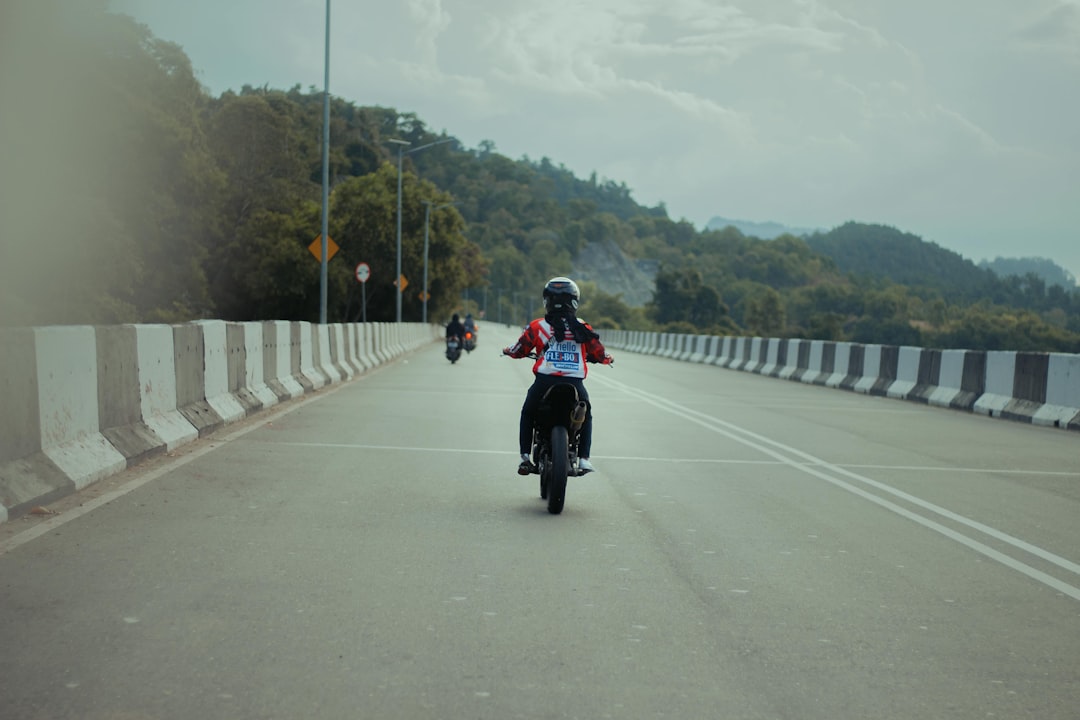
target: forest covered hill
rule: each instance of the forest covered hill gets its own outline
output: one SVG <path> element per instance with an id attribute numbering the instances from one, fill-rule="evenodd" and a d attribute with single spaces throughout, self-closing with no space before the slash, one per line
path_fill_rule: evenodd
<path id="1" fill-rule="evenodd" d="M 852 223 L 824 232 L 762 239 L 731 226 L 702 230 L 669 217 L 664 206 L 642 207 L 623 182 L 578 177 L 551 158 L 507 158 L 491 140 L 467 148 L 446 131 L 434 132 L 414 113 L 331 98 L 329 235 L 340 248 L 328 264 L 328 321 L 343 321 L 394 319 L 398 165 L 401 160 L 402 308 L 404 321 L 418 321 L 423 315 L 426 244 L 430 319 L 466 310 L 520 324 L 536 311 L 545 279 L 569 273 L 583 280 L 583 315 L 598 327 L 822 339 L 983 349 L 1080 351 L 1080 292 L 1045 283 L 1035 275 L 1001 277 L 915 236 L 882 226 Z M 183 51 L 127 17 L 88 10 L 86 22 L 57 24 L 52 41 L 60 60 L 17 84 L 9 106 L 31 108 L 44 96 L 48 123 L 27 111 L 10 130 L 24 140 L 23 148 L 48 148 L 49 163 L 31 151 L 16 157 L 26 169 L 0 214 L 0 323 L 13 325 L 173 322 L 197 318 L 318 320 L 321 267 L 308 248 L 320 233 L 322 92 L 254 86 L 212 97 L 200 86 Z M 361 260 L 371 267 L 371 279 L 362 287 L 353 275 Z M 47 226 L 48 238 L 24 249 Z M 410 143 L 400 157 L 396 139 Z"/>
<path id="2" fill-rule="evenodd" d="M 1000 277 L 1019 276 L 1023 277 L 1032 272 L 1049 285 L 1059 285 L 1066 289 L 1072 289 L 1077 287 L 1077 278 L 1069 271 L 1048 258 L 1034 257 L 1012 258 L 997 257 L 992 261 L 983 261 L 979 263 L 979 267 L 989 269 Z"/>

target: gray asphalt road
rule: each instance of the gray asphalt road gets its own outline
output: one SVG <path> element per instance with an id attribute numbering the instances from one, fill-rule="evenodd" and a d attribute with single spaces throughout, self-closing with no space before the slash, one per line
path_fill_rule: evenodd
<path id="1" fill-rule="evenodd" d="M 0 525 L 0 715 L 4 720 L 190 718 L 745 718 L 749 719 L 1078 718 L 1080 705 L 1080 450 L 1077 435 L 625 352 L 613 368 L 595 367 L 588 381 L 596 414 L 593 475 L 571 480 L 563 515 L 550 516 L 534 478 L 515 475 L 517 414 L 529 379 L 529 364 L 497 356 L 515 332 L 487 324 L 478 350 L 451 367 L 436 346 L 91 490 L 61 506 L 59 516 Z"/>

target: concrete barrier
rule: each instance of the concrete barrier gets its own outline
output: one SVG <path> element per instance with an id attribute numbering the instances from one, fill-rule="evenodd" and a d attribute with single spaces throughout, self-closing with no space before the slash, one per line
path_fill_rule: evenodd
<path id="1" fill-rule="evenodd" d="M 264 324 L 259 322 L 246 322 L 239 325 L 243 333 L 245 358 L 243 378 L 239 378 L 240 386 L 260 403 L 260 408 L 269 408 L 279 403 L 280 399 L 268 386 L 265 373 L 266 361 L 264 354 L 267 344 L 264 337 Z"/>
<path id="2" fill-rule="evenodd" d="M 710 364 L 723 367 L 727 363 L 730 358 L 731 349 L 733 346 L 733 338 L 730 336 L 725 336 L 720 339 L 717 351 L 714 357 L 710 359 Z"/>
<path id="3" fill-rule="evenodd" d="M 807 340 L 796 339 L 787 340 L 787 348 L 785 361 L 783 366 L 777 374 L 778 378 L 791 380 L 800 380 L 802 373 L 807 369 L 809 345 Z"/>
<path id="4" fill-rule="evenodd" d="M 1050 354 L 1048 358 L 1046 382 L 1043 406 L 1032 414 L 1032 422 L 1039 425 L 1055 426 L 1067 429 L 1080 430 L 1080 355 Z"/>
<path id="5" fill-rule="evenodd" d="M 91 483 L 127 468 L 127 459 L 101 434 L 98 392 L 99 367 L 94 327 L 41 327 L 34 331 L 39 383 L 37 388 L 41 429 L 42 452 L 58 467 L 77 489 L 82 489 Z"/>
<path id="6" fill-rule="evenodd" d="M 775 360 L 772 366 L 766 374 L 770 377 L 774 377 L 778 378 L 789 366 L 789 358 L 790 340 L 786 339 L 776 339 L 776 351 Z"/>
<path id="7" fill-rule="evenodd" d="M 655 355 L 662 357 L 670 357 L 673 352 L 674 335 L 670 333 L 659 333 L 655 351 Z"/>
<path id="8" fill-rule="evenodd" d="M 282 401 L 302 396 L 311 388 L 306 388 L 301 382 L 299 363 L 298 333 L 291 323 L 284 321 L 269 321 L 263 324 L 264 342 L 267 352 L 264 358 L 264 371 L 268 385 Z M 272 362 L 266 359 L 273 357 Z"/>
<path id="9" fill-rule="evenodd" d="M 928 404 L 936 406 L 967 410 L 971 411 L 976 401 L 984 392 L 985 361 L 986 357 L 984 352 L 957 350 L 943 350 L 940 355 L 940 365 L 937 382 L 927 397 Z"/>
<path id="10" fill-rule="evenodd" d="M 813 340 L 640 333 L 635 331 L 616 336 L 626 349 L 660 356 L 820 385 L 1049 426 L 1080 431 L 1080 355 L 928 349 Z"/>
<path id="11" fill-rule="evenodd" d="M 875 345 L 864 345 L 862 363 L 860 367 L 861 375 L 852 388 L 856 392 L 869 394 L 878 381 L 881 362 L 881 346 Z"/>
<path id="12" fill-rule="evenodd" d="M 818 385 L 825 385 L 827 380 L 833 375 L 835 367 L 837 343 L 829 341 L 812 341 L 810 362 L 813 372 L 804 376 L 803 382 Z"/>
<path id="13" fill-rule="evenodd" d="M 923 352 L 921 348 L 905 346 L 897 349 L 896 355 L 897 361 L 894 379 L 884 389 L 884 394 L 890 398 L 905 399 L 915 388 L 919 380 L 920 365 Z"/>
<path id="14" fill-rule="evenodd" d="M 769 346 L 771 343 L 771 338 L 754 338 L 755 342 L 750 342 L 750 360 L 746 364 L 746 372 L 752 372 L 761 373 L 769 363 Z"/>
<path id="15" fill-rule="evenodd" d="M 781 343 L 780 339 L 772 338 L 768 338 L 761 345 L 758 364 L 754 369 L 754 373 L 771 376 L 777 371 L 779 364 L 779 355 Z"/>
<path id="16" fill-rule="evenodd" d="M 1002 415 L 1007 418 L 1017 420 L 1032 421 L 1037 412 L 1045 406 L 1047 386 L 1049 375 L 1049 355 L 1023 352 L 1016 354 L 1012 398 L 1002 411 Z"/>
<path id="17" fill-rule="evenodd" d="M 177 376 L 175 361 L 173 328 L 168 325 L 135 325 L 138 364 L 139 404 L 141 419 L 152 432 L 164 442 L 166 451 L 171 451 L 197 439 L 199 430 L 178 411 Z"/>
<path id="18" fill-rule="evenodd" d="M 235 383 L 245 368 L 245 359 L 238 354 L 242 352 L 243 341 L 234 334 L 230 343 L 225 322 L 218 320 L 198 321 L 196 325 L 202 333 L 203 362 L 204 366 L 203 387 L 204 400 L 220 417 L 224 423 L 235 422 L 247 416 L 248 410 L 233 391 L 238 389 Z"/>
<path id="19" fill-rule="evenodd" d="M 700 335 L 694 336 L 693 347 L 686 359 L 689 362 L 701 363 L 706 356 L 706 348 L 710 339 L 708 336 Z"/>
<path id="20" fill-rule="evenodd" d="M 204 365 L 203 333 L 197 324 L 173 325 L 174 363 L 176 374 L 177 409 L 185 419 L 197 429 L 200 437 L 214 432 L 224 424 L 224 419 L 206 402 L 206 387 Z"/>
<path id="21" fill-rule="evenodd" d="M 839 388 L 841 384 L 848 374 L 852 343 L 848 342 L 840 342 L 835 344 L 834 351 L 834 360 L 832 373 L 824 380 L 824 386 L 832 388 Z"/>
<path id="22" fill-rule="evenodd" d="M 98 417 L 96 426 L 108 442 L 124 456 L 128 466 L 165 452 L 167 443 L 143 421 L 140 394 L 141 386 L 137 331 L 133 325 L 94 328 L 98 371 L 95 384 L 98 398 Z"/>
<path id="23" fill-rule="evenodd" d="M 869 393 L 876 396 L 886 396 L 887 390 L 896 381 L 899 364 L 899 346 L 872 346 L 878 349 L 879 355 L 879 362 L 877 368 L 877 376 L 870 386 Z"/>
<path id="24" fill-rule="evenodd" d="M 1000 416 L 1007 405 L 1011 402 L 1016 371 L 1016 353 L 1004 351 L 989 351 L 986 355 L 984 393 L 978 398 L 973 406 L 974 412 L 991 416 Z"/>
<path id="25" fill-rule="evenodd" d="M 0 415 L 0 522 L 20 516 L 36 505 L 53 501 L 128 466 L 126 459 L 99 431 L 98 368 L 95 332 L 90 326 L 0 330 L 0 404 L 5 409 Z"/>
<path id="26" fill-rule="evenodd" d="M 922 349 L 919 357 L 916 381 L 914 386 L 907 394 L 904 399 L 920 402 L 927 403 L 934 390 L 940 385 L 940 375 L 942 355 L 942 351 L 938 349 Z"/>
<path id="27" fill-rule="evenodd" d="M 261 410 L 358 374 L 365 328 L 280 321 L 236 323 L 208 320 L 176 325 L 122 325 L 0 329 L 0 459 L 0 523 L 21 516 L 37 505 L 47 504 L 160 453 L 170 451 Z M 435 339 L 438 328 L 404 323 L 396 331 L 398 353 L 405 353 Z"/>
<path id="28" fill-rule="evenodd" d="M 680 361 L 688 362 L 693 354 L 693 347 L 697 336 L 693 335 L 683 335 L 678 337 L 678 349 L 675 356 Z"/>

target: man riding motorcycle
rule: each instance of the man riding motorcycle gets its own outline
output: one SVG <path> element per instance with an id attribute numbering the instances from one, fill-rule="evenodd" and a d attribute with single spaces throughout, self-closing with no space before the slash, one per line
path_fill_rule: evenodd
<path id="1" fill-rule="evenodd" d="M 600 341 L 599 336 L 589 325 L 575 317 L 580 299 L 580 290 L 573 280 L 562 276 L 549 279 L 543 290 L 545 316 L 534 320 L 526 326 L 516 343 L 503 349 L 503 353 L 514 358 L 523 358 L 535 351 L 537 358 L 533 366 L 534 380 L 528 391 L 521 411 L 519 429 L 519 450 L 522 458 L 517 473 L 523 476 L 537 471 L 530 458 L 534 414 L 548 388 L 562 382 L 573 384 L 577 390 L 579 398 L 587 403 L 588 410 L 579 435 L 579 468 L 582 474 L 596 470 L 589 460 L 591 450 L 592 430 L 592 407 L 583 381 L 587 374 L 587 362 L 612 363 L 613 359 Z"/>
<path id="2" fill-rule="evenodd" d="M 463 325 L 465 332 L 463 336 L 464 340 L 465 351 L 470 352 L 475 348 L 477 340 L 477 327 L 474 319 L 471 313 L 467 313 Z"/>

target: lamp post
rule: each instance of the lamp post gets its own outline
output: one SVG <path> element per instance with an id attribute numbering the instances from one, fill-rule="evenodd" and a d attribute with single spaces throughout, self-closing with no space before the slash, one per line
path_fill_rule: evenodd
<path id="1" fill-rule="evenodd" d="M 412 144 L 407 141 L 395 139 L 391 139 L 390 142 L 398 145 L 397 199 L 396 218 L 396 244 L 397 248 L 396 257 L 396 271 L 394 283 L 397 289 L 396 294 L 396 322 L 400 323 L 402 319 L 402 293 L 401 286 L 402 264 L 402 162 L 405 146 Z"/>
<path id="2" fill-rule="evenodd" d="M 321 235 L 320 278 L 320 324 L 326 324 L 327 320 L 328 257 L 328 198 L 329 176 L 329 82 L 330 60 L 330 0 L 326 0 L 325 26 L 324 91 L 323 115 L 322 162 Z"/>
<path id="3" fill-rule="evenodd" d="M 397 255 L 395 284 L 397 288 L 396 297 L 396 323 L 402 323 L 402 290 L 401 286 L 402 266 L 402 162 L 404 154 L 410 154 L 437 145 L 452 141 L 455 138 L 444 138 L 444 139 L 406 150 L 404 148 L 412 144 L 408 141 L 396 139 L 389 139 L 388 142 L 398 145 L 397 211 L 396 234 Z"/>
<path id="4" fill-rule="evenodd" d="M 423 255 L 423 302 L 422 321 L 425 325 L 427 321 L 428 291 L 428 267 L 429 233 L 430 215 L 433 209 L 437 210 L 455 205 L 457 203 L 446 203 L 434 206 L 432 202 L 426 200 L 422 202 L 426 205 L 425 216 L 424 246 Z"/>

